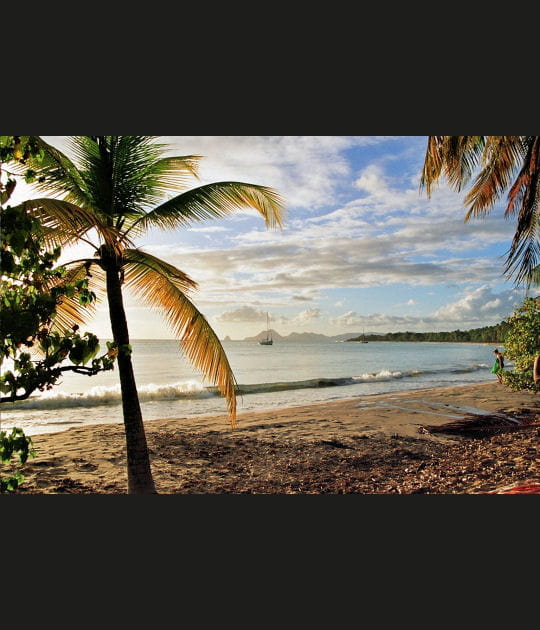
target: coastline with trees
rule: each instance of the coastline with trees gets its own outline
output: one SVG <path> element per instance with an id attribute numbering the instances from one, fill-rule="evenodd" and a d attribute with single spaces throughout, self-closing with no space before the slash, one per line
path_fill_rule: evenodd
<path id="1" fill-rule="evenodd" d="M 383 334 L 367 334 L 345 340 L 349 342 L 362 342 L 364 339 L 369 342 L 378 342 L 382 341 L 399 342 L 459 342 L 503 344 L 510 329 L 510 325 L 506 320 L 496 325 L 481 327 L 476 329 L 464 330 L 457 329 L 452 331 L 432 332 L 413 332 L 409 331 L 399 332 L 391 332 Z"/>

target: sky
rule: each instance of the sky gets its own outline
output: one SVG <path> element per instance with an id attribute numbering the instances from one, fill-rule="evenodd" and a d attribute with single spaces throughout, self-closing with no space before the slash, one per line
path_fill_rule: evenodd
<path id="1" fill-rule="evenodd" d="M 271 328 L 284 336 L 292 332 L 311 332 L 329 335 L 410 331 L 424 332 L 474 328 L 493 325 L 510 316 L 526 295 L 524 290 L 503 277 L 504 262 L 515 228 L 515 222 L 504 218 L 504 198 L 487 216 L 465 222 L 464 192 L 454 192 L 441 179 L 429 198 L 419 184 L 428 136 L 160 136 L 159 141 L 169 145 L 167 155 L 202 155 L 198 180 L 193 180 L 193 187 L 219 181 L 239 181 L 272 187 L 284 198 L 286 207 L 283 229 L 268 230 L 258 212 L 247 209 L 225 218 L 201 223 L 175 231 L 152 230 L 135 244 L 181 269 L 200 284 L 192 299 L 221 338 L 242 339 L 265 330 L 267 312 Z M 173 338 L 165 319 L 126 294 L 126 309 L 131 339 Z M 87 327 L 102 339 L 112 338 L 105 303 Z M 92 253 L 83 246 L 64 251 L 62 261 Z M 68 153 L 65 136 L 43 136 L 52 145 Z M 24 184 L 15 191 L 19 199 L 36 195 Z"/>

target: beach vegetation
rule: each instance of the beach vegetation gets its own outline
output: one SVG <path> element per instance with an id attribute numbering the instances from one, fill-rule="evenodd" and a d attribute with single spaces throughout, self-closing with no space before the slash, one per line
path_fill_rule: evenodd
<path id="1" fill-rule="evenodd" d="M 115 350 L 111 344 L 103 356 L 97 357 L 100 348 L 98 338 L 90 332 L 79 334 L 77 321 L 81 322 L 80 312 L 92 304 L 94 297 L 84 279 L 65 283 L 66 269 L 59 267 L 53 268 L 61 253 L 60 247 L 47 248 L 47 230 L 41 224 L 38 212 L 30 213 L 23 203 L 11 208 L 9 204 L 20 176 L 28 183 L 35 181 L 35 171 L 27 166 L 26 161 L 32 154 L 38 161 L 42 155 L 39 147 L 31 141 L 23 143 L 19 136 L 0 136 L 0 304 L 2 312 L 0 320 L 0 404 L 28 399 L 34 392 L 52 389 L 62 374 L 69 371 L 90 375 L 113 368 Z M 35 453 L 31 441 L 21 428 L 14 427 L 10 434 L 0 430 L 0 461 L 9 463 L 13 454 L 19 454 L 20 464 Z M 0 480 L 1 492 L 14 491 L 19 487 L 24 477 L 18 472 Z M 54 319 L 60 304 L 66 308 L 64 318 Z M 11 168 L 12 163 L 21 167 L 17 175 Z"/>
<path id="2" fill-rule="evenodd" d="M 243 182 L 225 181 L 195 186 L 200 155 L 167 157 L 168 146 L 158 142 L 155 136 L 73 136 L 68 143 L 73 159 L 36 136 L 22 138 L 36 144 L 41 152 L 39 160 L 29 159 L 35 178 L 34 187 L 61 198 L 74 212 L 70 213 L 58 211 L 54 203 L 27 202 L 28 209 L 43 208 L 39 219 L 51 229 L 55 245 L 63 247 L 74 242 L 84 242 L 92 247 L 93 256 L 65 263 L 68 282 L 87 281 L 89 290 L 96 294 L 98 301 L 106 296 L 113 339 L 119 351 L 117 361 L 121 392 L 127 452 L 128 493 L 156 493 L 153 479 L 129 344 L 130 340 L 123 293 L 126 288 L 146 305 L 163 313 L 185 356 L 225 397 L 232 428 L 236 417 L 236 381 L 227 357 L 218 337 L 191 297 L 198 284 L 181 270 L 136 246 L 134 242 L 151 229 L 172 229 L 188 227 L 194 223 L 224 217 L 236 211 L 255 209 L 263 218 L 268 228 L 281 227 L 284 208 L 283 199 L 272 188 Z"/>
<path id="3" fill-rule="evenodd" d="M 19 468 L 14 464 L 13 459 L 18 459 L 18 463 L 22 465 L 27 461 L 28 457 L 36 457 L 36 452 L 31 438 L 25 435 L 22 429 L 14 427 L 9 434 L 7 431 L 0 431 L 0 462 L 8 468 L 8 476 L 4 477 L 0 476 L 0 493 L 15 492 L 20 486 L 24 480 L 24 476 Z"/>
<path id="4" fill-rule="evenodd" d="M 22 143 L 18 136 L 0 136 L 0 240 L 0 299 L 2 310 L 0 321 L 0 366 L 4 367 L 9 360 L 13 369 L 3 369 L 0 378 L 0 403 L 7 403 L 26 399 L 36 391 L 50 390 L 64 372 L 70 371 L 91 376 L 113 367 L 116 351 L 113 344 L 109 344 L 106 353 L 97 358 L 100 347 L 98 338 L 91 332 L 79 333 L 79 326 L 84 320 L 84 313 L 93 306 L 96 296 L 89 288 L 87 278 L 69 279 L 65 267 L 55 265 L 61 253 L 61 247 L 51 245 L 49 229 L 40 222 L 40 207 L 31 212 L 26 201 L 14 207 L 7 205 L 17 184 L 16 175 L 8 169 L 13 162 L 22 167 L 22 175 L 27 182 L 35 180 L 35 170 L 28 167 L 27 161 L 32 154 L 38 163 L 42 153 L 34 142 Z M 55 202 L 63 212 L 62 202 Z"/>
<path id="5" fill-rule="evenodd" d="M 473 217 L 481 217 L 490 212 L 503 193 L 507 192 L 505 218 L 516 217 L 515 233 L 506 257 L 504 273 L 518 284 L 530 285 L 537 278 L 540 261 L 540 243 L 538 238 L 540 183 L 540 136 L 429 136 L 420 184 L 421 189 L 425 188 L 429 198 L 436 182 L 443 176 L 454 190 L 460 191 L 473 180 L 464 200 L 466 208 L 465 221 Z"/>
<path id="6" fill-rule="evenodd" d="M 61 252 L 58 247 L 51 252 L 46 250 L 43 240 L 44 236 L 38 219 L 30 216 L 20 206 L 13 208 L 8 206 L 1 209 L 0 295 L 2 314 L 0 321 L 0 365 L 4 368 L 0 377 L 0 403 L 8 403 L 27 399 L 35 392 L 49 390 L 57 383 L 63 373 L 70 371 L 90 376 L 113 368 L 116 352 L 113 344 L 109 344 L 106 352 L 98 357 L 100 346 L 98 338 L 91 332 L 79 333 L 82 309 L 92 305 L 96 296 L 89 290 L 86 278 L 65 283 L 66 269 L 60 266 L 53 267 Z M 61 304 L 66 306 L 63 319 L 54 319 Z M 5 369 L 10 362 L 12 369 Z"/>
<path id="7" fill-rule="evenodd" d="M 516 392 L 526 390 L 537 392 L 539 387 L 533 380 L 533 367 L 535 358 L 540 352 L 540 297 L 532 298 L 528 297 L 514 312 L 508 320 L 509 330 L 505 340 L 505 358 L 512 360 L 514 365 L 512 370 L 502 370 L 502 382 Z"/>
<path id="8" fill-rule="evenodd" d="M 439 342 L 462 343 L 504 343 L 510 325 L 504 320 L 498 324 L 491 326 L 480 327 L 475 329 L 463 330 L 458 329 L 451 331 L 429 332 L 392 332 L 380 334 L 367 334 L 346 340 L 348 341 L 361 341 L 365 338 L 366 341 L 419 342 Z"/>

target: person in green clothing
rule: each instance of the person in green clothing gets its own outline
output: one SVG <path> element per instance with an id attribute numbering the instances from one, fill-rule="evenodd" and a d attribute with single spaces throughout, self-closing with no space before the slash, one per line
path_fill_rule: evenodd
<path id="1" fill-rule="evenodd" d="M 502 383 L 502 371 L 504 367 L 504 354 L 500 353 L 498 349 L 496 349 L 492 352 L 495 356 L 495 360 L 491 372 L 496 375 L 499 383 Z"/>

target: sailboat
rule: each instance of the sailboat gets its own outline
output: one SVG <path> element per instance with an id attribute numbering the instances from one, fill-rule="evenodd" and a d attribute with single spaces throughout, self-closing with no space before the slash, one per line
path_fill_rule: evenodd
<path id="1" fill-rule="evenodd" d="M 268 326 L 268 311 L 267 313 L 267 325 L 266 338 L 259 341 L 260 346 L 261 345 L 272 345 L 273 343 L 272 337 Z"/>
<path id="2" fill-rule="evenodd" d="M 361 343 L 367 343 L 369 342 L 365 339 L 365 335 L 363 330 Z"/>

